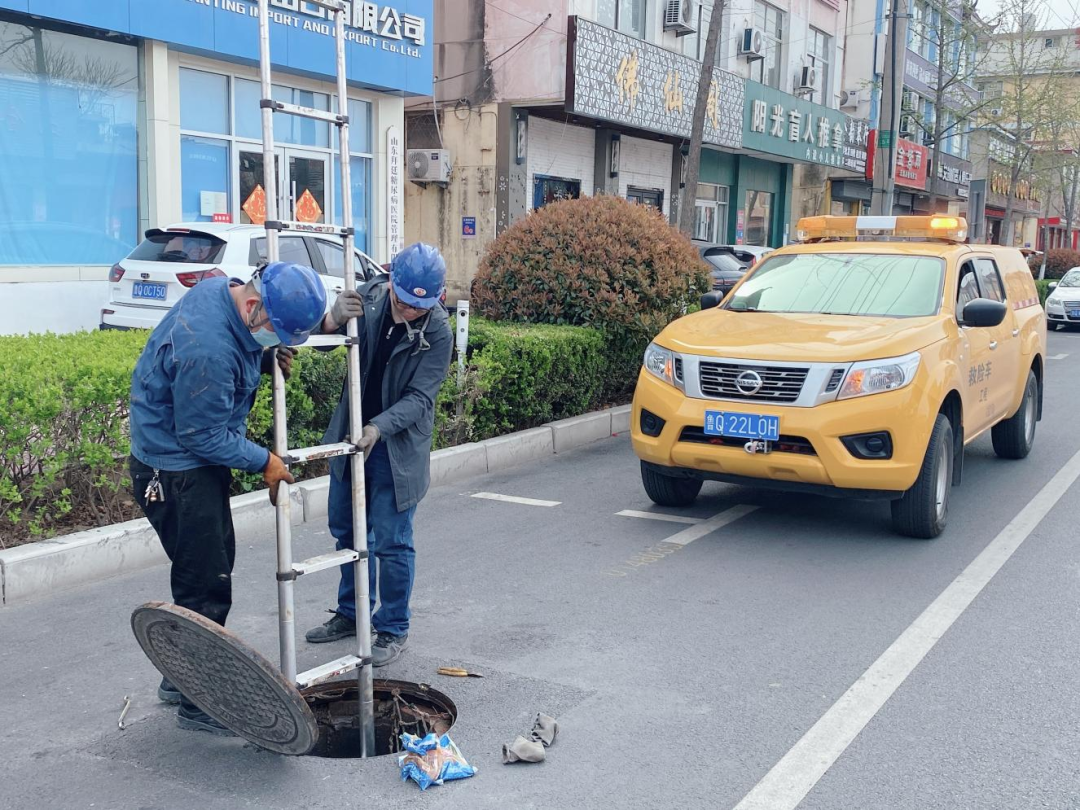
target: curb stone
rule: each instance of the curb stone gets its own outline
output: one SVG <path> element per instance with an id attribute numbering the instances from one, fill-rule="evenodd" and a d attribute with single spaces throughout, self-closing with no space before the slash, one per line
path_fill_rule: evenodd
<path id="1" fill-rule="evenodd" d="M 4 607 L 58 591 L 166 563 L 167 558 L 149 522 L 144 518 L 62 536 L 0 551 L 0 591 Z M 553 456 L 628 431 L 630 420 L 630 406 L 622 406 L 479 442 L 439 450 L 431 453 L 431 486 L 436 487 Z M 246 543 L 275 536 L 275 511 L 263 490 L 231 498 L 237 544 Z M 328 476 L 299 482 L 290 492 L 290 514 L 292 526 L 326 520 L 329 485 Z"/>

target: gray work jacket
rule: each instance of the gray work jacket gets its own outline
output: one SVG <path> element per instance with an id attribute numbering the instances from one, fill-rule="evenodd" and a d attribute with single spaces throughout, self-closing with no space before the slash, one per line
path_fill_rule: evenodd
<path id="1" fill-rule="evenodd" d="M 394 347 L 383 376 L 382 395 L 385 410 L 371 421 L 380 431 L 380 441 L 386 443 L 393 473 L 397 507 L 402 513 L 420 502 L 430 486 L 430 457 L 436 397 L 449 369 L 453 343 L 447 312 L 440 306 L 436 306 L 422 329 L 428 346 L 423 348 L 418 329 L 411 340 L 406 336 Z M 364 318 L 359 321 L 361 365 L 361 386 L 366 385 L 389 293 L 389 278 L 381 275 L 358 290 L 364 300 Z M 345 441 L 349 433 L 348 388 L 347 383 L 323 440 L 326 444 Z M 331 459 L 331 472 L 341 480 L 349 460 L 347 456 Z"/>

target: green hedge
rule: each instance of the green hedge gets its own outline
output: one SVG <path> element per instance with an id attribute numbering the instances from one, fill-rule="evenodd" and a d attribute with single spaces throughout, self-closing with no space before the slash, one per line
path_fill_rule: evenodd
<path id="1" fill-rule="evenodd" d="M 1035 284 L 1040 298 L 1040 302 L 1044 307 L 1047 299 L 1050 293 L 1049 285 L 1051 284 L 1051 280 L 1049 279 L 1040 280 L 1036 279 Z"/>
<path id="2" fill-rule="evenodd" d="M 129 449 L 127 423 L 131 373 L 148 336 L 145 332 L 106 332 L 0 338 L 0 513 L 0 546 L 125 520 L 140 515 L 127 490 L 126 459 Z M 459 386 L 456 359 L 436 402 L 435 448 L 484 439 L 582 413 L 604 405 L 611 389 L 632 390 L 633 372 L 613 366 L 611 357 L 621 352 L 630 358 L 629 350 L 606 346 L 600 332 L 581 327 L 496 324 L 473 318 L 465 378 Z M 345 351 L 323 352 L 304 350 L 297 357 L 287 391 L 290 447 L 318 444 L 340 397 L 346 372 Z M 248 421 L 249 438 L 264 446 L 272 446 L 273 432 L 270 381 L 265 377 Z M 261 474 L 234 473 L 236 493 L 262 487 Z M 300 478 L 324 474 L 326 462 L 300 470 Z"/>

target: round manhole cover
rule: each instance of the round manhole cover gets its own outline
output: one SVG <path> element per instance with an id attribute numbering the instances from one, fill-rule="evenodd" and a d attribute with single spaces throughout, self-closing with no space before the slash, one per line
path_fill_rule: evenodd
<path id="1" fill-rule="evenodd" d="M 152 602 L 135 609 L 131 620 L 133 631 L 143 650 L 154 664 L 181 692 L 206 713 L 242 737 L 260 746 L 282 754 L 303 755 L 311 750 L 319 736 L 316 720 L 303 697 L 266 658 L 229 631 L 191 610 L 167 603 Z"/>

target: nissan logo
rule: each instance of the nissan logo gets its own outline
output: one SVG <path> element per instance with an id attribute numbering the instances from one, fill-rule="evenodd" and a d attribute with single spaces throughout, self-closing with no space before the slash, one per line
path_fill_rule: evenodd
<path id="1" fill-rule="evenodd" d="M 763 379 L 756 371 L 750 370 L 746 370 L 739 374 L 735 380 L 735 385 L 739 392 L 747 396 L 751 396 L 759 392 L 763 386 Z"/>

